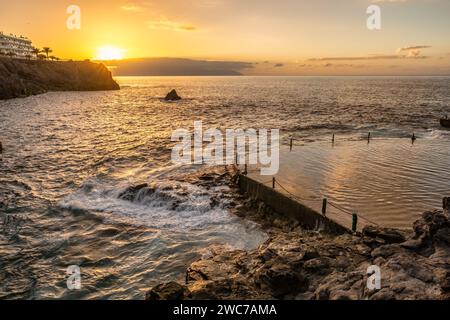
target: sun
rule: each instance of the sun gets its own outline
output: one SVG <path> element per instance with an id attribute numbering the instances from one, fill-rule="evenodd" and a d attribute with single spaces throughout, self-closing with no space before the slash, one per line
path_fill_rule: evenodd
<path id="1" fill-rule="evenodd" d="M 124 50 L 116 47 L 110 46 L 103 46 L 99 48 L 98 48 L 95 60 L 100 60 L 104 61 L 113 60 L 122 60 L 124 57 Z"/>

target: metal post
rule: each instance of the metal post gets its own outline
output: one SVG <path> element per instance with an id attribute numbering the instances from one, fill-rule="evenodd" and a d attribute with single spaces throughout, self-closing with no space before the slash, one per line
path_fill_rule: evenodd
<path id="1" fill-rule="evenodd" d="M 273 177 L 272 180 L 272 186 L 274 190 L 275 188 L 275 177 Z"/>
<path id="2" fill-rule="evenodd" d="M 247 163 L 245 163 L 244 168 L 244 175 L 247 175 L 248 173 L 248 169 L 247 171 L 248 167 L 247 169 Z"/>
<path id="3" fill-rule="evenodd" d="M 323 200 L 322 210 L 322 214 L 325 216 L 326 214 L 327 204 L 327 200 L 325 197 Z"/>
<path id="4" fill-rule="evenodd" d="M 290 151 L 292 151 L 293 145 L 293 140 L 294 139 L 290 138 Z"/>
<path id="5" fill-rule="evenodd" d="M 333 134 L 332 137 L 332 142 L 334 145 L 335 139 L 335 134 Z"/>
<path id="6" fill-rule="evenodd" d="M 368 143 L 370 143 L 371 135 L 370 131 L 368 134 Z"/>
<path id="7" fill-rule="evenodd" d="M 353 213 L 352 216 L 352 231 L 355 232 L 356 232 L 357 228 L 357 226 L 358 218 L 357 213 Z"/>

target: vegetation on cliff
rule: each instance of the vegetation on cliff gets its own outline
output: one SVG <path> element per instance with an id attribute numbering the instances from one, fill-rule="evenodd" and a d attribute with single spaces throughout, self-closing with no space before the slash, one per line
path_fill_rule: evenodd
<path id="1" fill-rule="evenodd" d="M 116 90 L 120 89 L 119 85 L 114 81 L 109 70 L 102 64 L 94 63 L 87 61 L 66 61 L 62 62 L 50 61 L 24 60 L 4 58 L 0 58 L 0 99 L 6 99 L 26 96 L 44 93 L 48 91 L 85 91 L 108 90 Z"/>

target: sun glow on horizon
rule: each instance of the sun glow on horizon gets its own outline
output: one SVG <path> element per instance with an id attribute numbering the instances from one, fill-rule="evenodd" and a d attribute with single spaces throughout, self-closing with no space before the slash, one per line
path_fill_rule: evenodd
<path id="1" fill-rule="evenodd" d="M 122 60 L 124 57 L 124 51 L 123 49 L 112 46 L 103 46 L 99 48 L 98 49 L 96 55 L 95 60 L 107 61 L 114 60 Z"/>

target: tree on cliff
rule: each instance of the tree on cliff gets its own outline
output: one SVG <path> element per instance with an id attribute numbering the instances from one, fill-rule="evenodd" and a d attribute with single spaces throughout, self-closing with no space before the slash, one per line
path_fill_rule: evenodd
<path id="1" fill-rule="evenodd" d="M 33 48 L 32 51 L 32 52 L 36 57 L 37 59 L 38 57 L 38 56 L 41 51 L 41 50 L 37 48 Z"/>
<path id="2" fill-rule="evenodd" d="M 53 50 L 51 48 L 47 47 L 43 47 L 42 52 L 46 54 L 47 59 L 49 58 L 49 54 L 53 52 Z"/>

